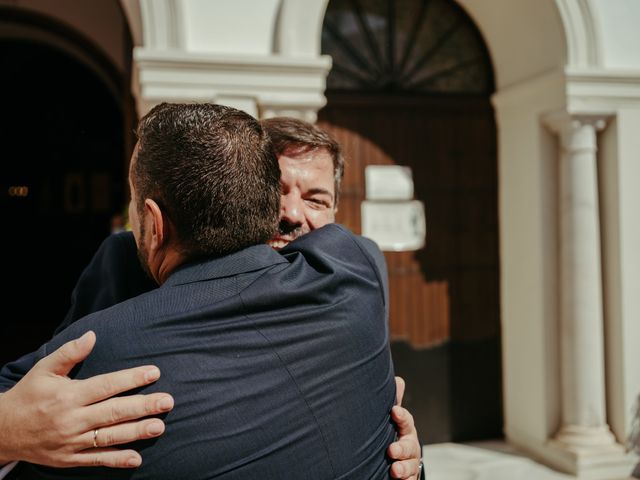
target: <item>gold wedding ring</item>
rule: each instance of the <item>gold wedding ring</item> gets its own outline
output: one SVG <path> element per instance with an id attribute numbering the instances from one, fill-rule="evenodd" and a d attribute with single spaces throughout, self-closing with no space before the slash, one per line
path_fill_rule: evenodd
<path id="1" fill-rule="evenodd" d="M 97 439 L 98 434 L 99 430 L 100 429 L 95 429 L 93 433 L 93 446 L 94 448 L 98 448 Z"/>

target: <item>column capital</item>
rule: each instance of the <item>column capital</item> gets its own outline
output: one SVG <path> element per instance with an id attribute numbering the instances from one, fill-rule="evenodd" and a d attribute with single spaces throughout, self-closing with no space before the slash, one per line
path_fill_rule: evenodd
<path id="1" fill-rule="evenodd" d="M 604 129 L 611 115 L 604 114 L 573 114 L 566 111 L 558 111 L 545 115 L 542 119 L 543 124 L 550 130 L 559 135 L 564 149 L 571 151 L 596 148 L 596 133 Z"/>
<path id="2" fill-rule="evenodd" d="M 583 126 L 591 126 L 597 131 L 603 130 L 606 126 L 611 116 L 610 114 L 586 113 L 570 113 L 566 111 L 556 111 L 543 116 L 542 121 L 545 126 L 555 133 L 561 134 L 567 130 L 576 130 Z"/>

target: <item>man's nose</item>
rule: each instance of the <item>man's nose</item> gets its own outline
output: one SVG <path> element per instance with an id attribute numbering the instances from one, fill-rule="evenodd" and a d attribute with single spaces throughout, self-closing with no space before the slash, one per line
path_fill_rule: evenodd
<path id="1" fill-rule="evenodd" d="M 281 220 L 284 220 L 290 224 L 295 225 L 302 225 L 305 219 L 304 214 L 304 204 L 302 199 L 299 195 L 293 194 L 281 195 Z"/>

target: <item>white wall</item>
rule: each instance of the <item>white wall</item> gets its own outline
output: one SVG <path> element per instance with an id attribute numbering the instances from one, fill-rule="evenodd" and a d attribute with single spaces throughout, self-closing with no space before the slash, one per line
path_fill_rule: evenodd
<path id="1" fill-rule="evenodd" d="M 602 66 L 615 69 L 640 69 L 640 30 L 638 26 L 640 19 L 640 1 L 634 0 L 590 0 L 590 4 L 593 11 L 593 17 L 601 39 L 600 47 L 602 56 L 601 61 Z"/>
<path id="2" fill-rule="evenodd" d="M 638 211 L 640 204 L 640 195 L 638 187 L 640 176 L 640 108 L 625 108 L 619 110 L 602 137 L 602 149 L 599 159 L 602 193 L 601 210 L 603 229 L 603 270 L 605 281 L 605 302 L 607 357 L 608 414 L 611 426 L 619 441 L 623 442 L 628 437 L 635 402 L 640 392 L 640 321 L 640 249 L 640 215 Z"/>
<path id="3" fill-rule="evenodd" d="M 561 108 L 564 103 L 561 74 L 552 74 L 515 88 L 502 91 L 494 96 L 499 134 L 499 193 L 501 262 L 501 287 L 505 432 L 511 441 L 530 450 L 542 444 L 558 430 L 560 419 L 560 382 L 558 324 L 558 290 L 557 145 L 553 136 L 543 126 L 541 120 L 545 113 Z"/>
<path id="4" fill-rule="evenodd" d="M 206 52 L 267 55 L 273 51 L 275 25 L 280 0 L 261 0 L 257 2 L 253 0 L 180 0 L 184 24 L 185 40 L 185 47 L 187 51 L 196 52 Z"/>
<path id="5" fill-rule="evenodd" d="M 502 89 L 563 66 L 566 59 L 566 45 L 561 21 L 554 0 L 456 0 L 470 15 L 477 24 L 487 43 L 494 65 L 497 91 Z"/>

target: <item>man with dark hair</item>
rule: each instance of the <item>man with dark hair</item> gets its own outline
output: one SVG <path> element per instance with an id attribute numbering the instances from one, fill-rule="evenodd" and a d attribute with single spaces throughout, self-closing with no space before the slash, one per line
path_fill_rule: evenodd
<path id="1" fill-rule="evenodd" d="M 282 172 L 281 219 L 278 236 L 268 243 L 277 249 L 304 233 L 334 221 L 344 164 L 340 146 L 326 133 L 309 123 L 290 118 L 275 118 L 260 122 L 272 137 Z M 74 291 L 72 307 L 57 332 L 83 316 L 150 290 L 156 286 L 135 265 L 135 241 L 127 234 L 111 236 L 103 245 L 83 274 Z M 142 398 L 136 399 L 137 410 L 132 399 L 126 407 L 110 405 L 110 411 L 99 416 L 95 413 L 89 419 L 94 423 L 69 425 L 65 430 L 81 433 L 95 426 L 103 427 L 100 434 L 112 436 L 117 432 L 118 444 L 156 436 L 162 433 L 164 426 L 158 418 L 120 425 L 122 421 L 161 412 L 167 409 L 156 409 L 158 394 L 152 394 L 144 404 Z M 389 456 L 397 461 L 392 464 L 392 475 L 396 478 L 415 479 L 421 454 L 411 414 L 397 406 L 391 411 L 401 437 L 388 448 Z M 91 464 L 123 467 L 140 465 L 140 456 L 133 450 L 112 450 L 108 452 L 87 450 L 73 457 L 67 453 L 60 457 L 66 462 L 73 458 L 77 465 Z M 38 437 L 51 436 L 50 443 L 66 444 L 61 434 L 54 435 L 60 425 L 47 426 L 52 415 L 33 415 L 29 418 L 38 430 Z M 0 378 L 0 388 L 8 388 L 33 365 L 33 360 L 25 357 L 25 361 L 7 365 L 16 368 L 15 373 L 4 369 Z M 69 418 L 69 423 L 79 416 L 87 417 L 82 405 L 69 401 L 70 405 L 56 405 L 59 417 Z M 68 355 L 81 362 L 88 354 L 91 348 L 79 349 L 76 343 L 67 345 Z M 82 384 L 94 380 L 86 380 L 73 385 L 65 385 L 66 390 L 84 388 L 81 392 L 70 397 L 86 398 L 93 392 Z M 125 385 L 129 388 L 146 384 L 146 381 L 132 386 L 121 379 L 111 381 L 110 375 L 124 375 L 124 371 L 102 376 L 106 384 Z M 87 405 L 127 389 L 123 386 L 117 391 L 87 400 Z M 60 465 L 61 460 L 49 454 L 44 460 L 47 465 Z M 108 402 L 122 402 L 124 397 L 97 402 L 93 409 Z M 34 440 L 30 450 L 35 454 L 43 449 Z M 400 399 L 404 388 L 403 380 L 397 379 Z M 172 399 L 167 394 L 163 401 L 172 405 Z M 61 388 L 52 385 L 50 390 L 54 393 Z M 105 386 L 97 385 L 92 389 L 103 390 Z M 152 433 L 149 424 L 152 420 L 155 428 Z M 72 443 L 74 438 L 71 434 L 67 442 Z M 126 411 L 130 417 L 120 417 Z"/>
<path id="2" fill-rule="evenodd" d="M 130 167 L 130 220 L 142 262 L 161 287 L 73 323 L 38 352 L 41 357 L 88 329 L 95 331 L 99 340 L 90 356 L 74 370 L 74 378 L 82 379 L 149 359 L 164 370 L 163 378 L 145 391 L 165 388 L 173 393 L 179 406 L 166 417 L 166 434 L 152 442 L 138 445 L 146 462 L 137 470 L 56 470 L 25 463 L 19 478 L 214 478 L 387 478 L 389 462 L 384 453 L 395 434 L 389 415 L 395 397 L 386 323 L 386 273 L 381 253 L 370 241 L 352 235 L 339 226 L 328 226 L 302 238 L 279 254 L 264 244 L 277 226 L 279 191 L 278 163 L 266 136 L 254 118 L 230 108 L 210 105 L 162 105 L 155 108 L 140 122 L 139 139 Z M 109 446 L 110 439 L 99 438 L 97 429 L 83 438 L 87 448 Z M 20 394 L 14 388 L 3 395 L 3 401 L 10 401 Z M 240 202 L 229 202 L 229 191 Z M 253 226 L 242 230 L 245 219 Z"/>
<path id="3" fill-rule="evenodd" d="M 144 199 L 153 199 L 166 214 L 175 235 L 180 254 L 191 261 L 203 257 L 227 255 L 247 247 L 266 242 L 272 235 L 279 216 L 280 174 L 268 136 L 256 121 L 243 112 L 226 107 L 207 104 L 175 105 L 163 104 L 153 110 L 140 121 L 137 131 L 139 140 L 131 162 L 130 184 L 132 200 L 128 216 L 133 224 L 137 218 L 142 218 L 147 205 Z M 145 244 L 138 241 L 140 253 L 146 257 Z M 140 223 L 140 235 L 145 236 L 145 225 Z M 160 285 L 163 279 L 151 275 Z M 138 207 L 136 211 L 130 210 L 135 201 Z M 143 265 L 148 267 L 148 260 Z"/>
<path id="4" fill-rule="evenodd" d="M 297 158 L 310 153 L 327 153 L 333 165 L 334 195 L 333 201 L 336 207 L 338 203 L 345 162 L 341 147 L 329 134 L 309 123 L 295 118 L 285 117 L 277 117 L 261 120 L 262 127 L 266 129 L 272 140 L 276 154 L 279 159 L 283 156 Z"/>
<path id="5" fill-rule="evenodd" d="M 280 164 L 282 190 L 280 219 L 278 234 L 268 243 L 278 250 L 302 235 L 335 221 L 342 179 L 344 174 L 344 158 L 339 144 L 325 132 L 306 122 L 292 118 L 280 117 L 263 120 L 262 124 L 271 137 Z"/>

